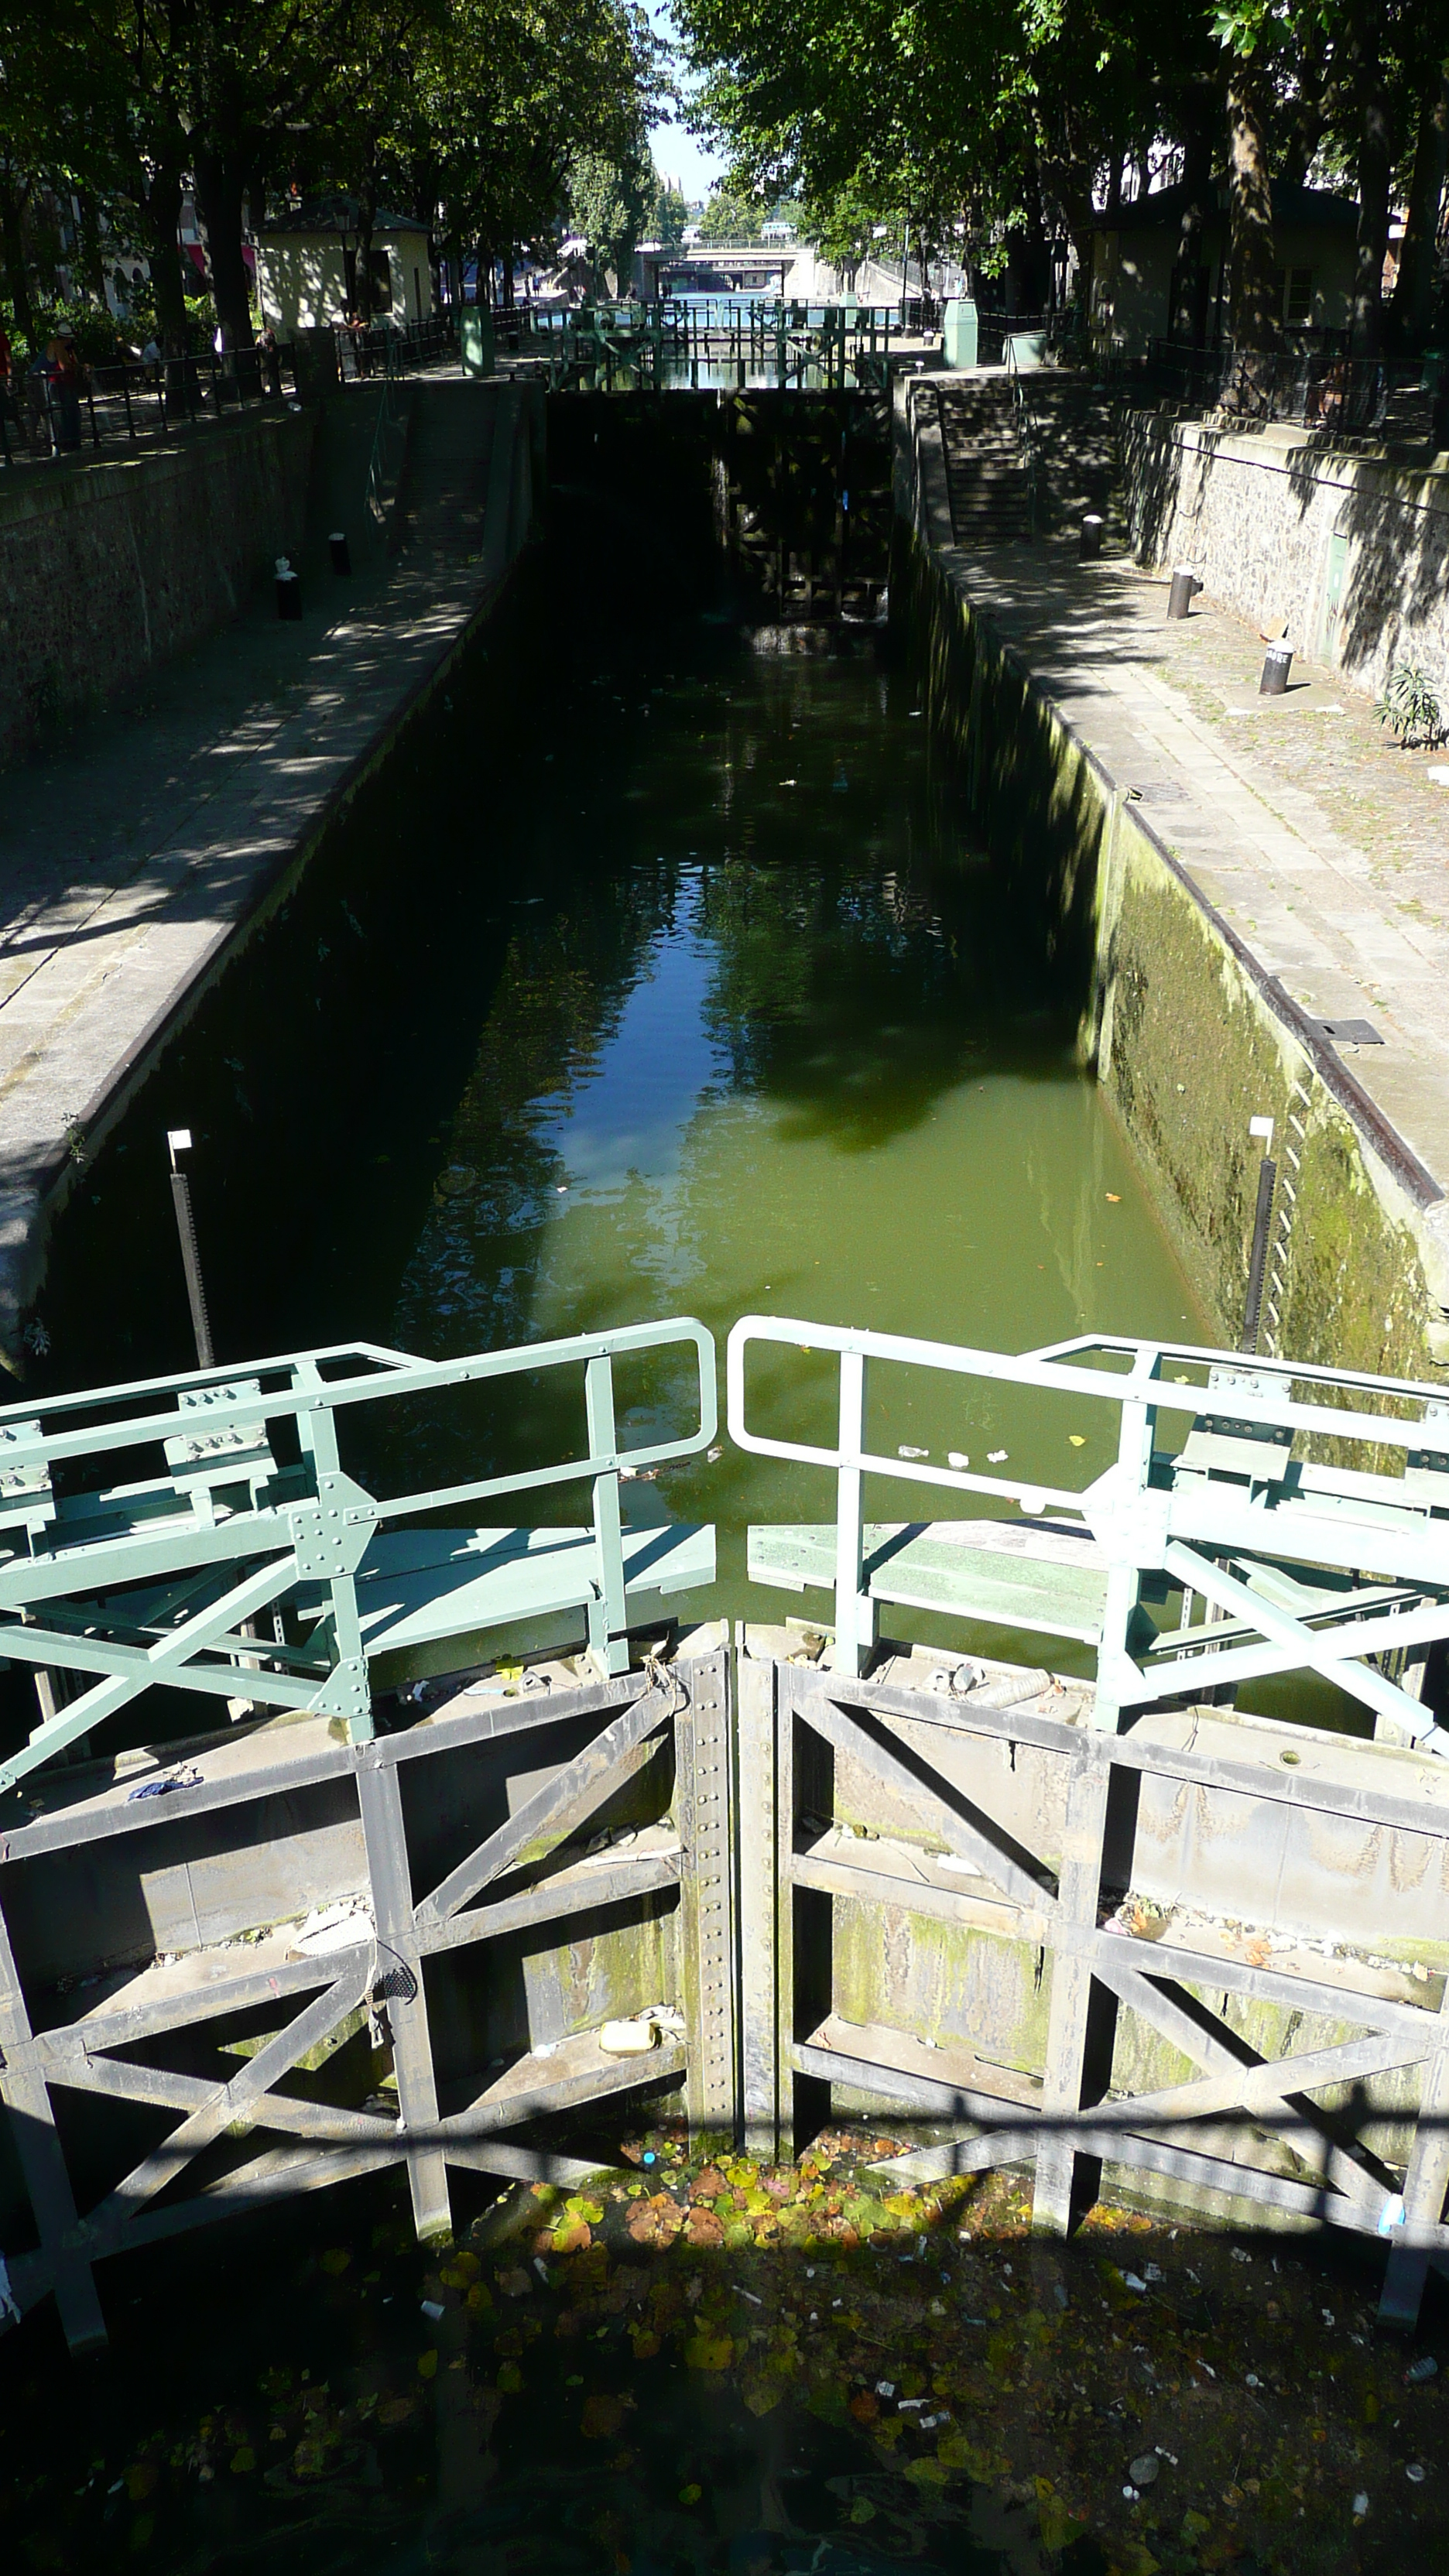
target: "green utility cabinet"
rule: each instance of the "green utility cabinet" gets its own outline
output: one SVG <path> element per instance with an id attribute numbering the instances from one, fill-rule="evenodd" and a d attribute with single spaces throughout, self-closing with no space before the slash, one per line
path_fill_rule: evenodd
<path id="1" fill-rule="evenodd" d="M 495 347 L 492 309 L 486 304 L 463 308 L 460 319 L 460 353 L 464 375 L 478 377 L 490 377 L 495 371 Z"/>
<path id="2" fill-rule="evenodd" d="M 946 303 L 944 319 L 944 361 L 947 368 L 958 369 L 974 368 L 978 362 L 978 312 L 973 298 L 952 298 Z"/>

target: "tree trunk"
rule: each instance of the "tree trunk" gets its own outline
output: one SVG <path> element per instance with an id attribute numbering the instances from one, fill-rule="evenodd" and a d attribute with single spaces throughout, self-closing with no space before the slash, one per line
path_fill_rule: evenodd
<path id="1" fill-rule="evenodd" d="M 1169 329 L 1170 339 L 1183 346 L 1202 347 L 1206 331 L 1207 285 L 1204 257 L 1204 237 L 1209 214 L 1213 211 L 1212 138 L 1205 120 L 1200 119 L 1187 129 L 1184 147 L 1184 198 L 1177 255 L 1173 271 Z"/>
<path id="2" fill-rule="evenodd" d="M 187 319 L 178 232 L 183 193 L 179 168 L 155 168 L 141 203 L 159 343 L 168 358 L 180 359 L 186 352 Z"/>
<path id="3" fill-rule="evenodd" d="M 1230 155 L 1231 287 L 1230 334 L 1236 348 L 1271 352 L 1280 338 L 1271 195 L 1263 110 L 1263 85 L 1257 65 L 1250 60 L 1235 60 L 1231 69 L 1227 102 Z"/>
<path id="4" fill-rule="evenodd" d="M 376 141 L 371 139 L 366 152 L 358 201 L 356 268 L 356 311 L 365 325 L 372 320 L 374 300 L 371 259 L 378 193 L 377 180 Z"/>
<path id="5" fill-rule="evenodd" d="M 23 194 L 7 168 L 0 169 L 0 249 L 3 253 L 5 285 L 18 330 L 24 337 L 28 352 L 33 356 L 37 345 L 37 330 L 25 253 L 23 227 Z"/>
<path id="6" fill-rule="evenodd" d="M 1425 84 L 1420 100 L 1407 218 L 1392 309 L 1398 337 L 1410 348 L 1421 351 L 1429 334 L 1436 272 L 1439 225 L 1446 175 L 1449 171 L 1449 66 L 1443 67 Z"/>
<path id="7" fill-rule="evenodd" d="M 1327 92 L 1330 53 L 1323 32 L 1310 26 L 1303 29 L 1297 63 L 1295 96 L 1281 110 L 1279 158 L 1280 175 L 1292 185 L 1303 186 L 1316 157 L 1328 125 Z"/>
<path id="8" fill-rule="evenodd" d="M 254 339 L 249 278 L 242 248 L 242 212 L 250 171 L 243 155 L 198 142 L 195 151 L 196 202 L 206 228 L 213 297 L 225 344 L 233 350 L 252 347 Z"/>
<path id="9" fill-rule="evenodd" d="M 95 191 L 79 187 L 74 194 L 78 217 L 78 266 L 88 294 L 103 310 L 108 310 L 105 286 L 105 273 L 101 247 L 99 209 Z"/>
<path id="10" fill-rule="evenodd" d="M 1351 344 L 1352 355 L 1371 362 L 1380 359 L 1383 341 L 1383 271 L 1388 242 L 1392 152 L 1388 103 L 1383 73 L 1378 12 L 1372 5 L 1359 5 L 1352 28 L 1349 49 L 1358 134 L 1357 167 L 1359 210 Z"/>

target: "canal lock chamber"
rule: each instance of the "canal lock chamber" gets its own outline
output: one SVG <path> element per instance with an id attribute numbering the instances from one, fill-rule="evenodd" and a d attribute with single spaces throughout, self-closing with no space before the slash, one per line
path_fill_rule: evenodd
<path id="1" fill-rule="evenodd" d="M 721 1342 L 738 1312 L 773 1308 L 987 1346 L 1038 1346 L 1088 1326 L 1216 1338 L 1078 1046 L 1091 966 L 1081 938 L 1063 935 L 1051 888 L 994 859 L 970 819 L 968 770 L 930 723 L 924 672 L 904 616 L 889 622 L 891 450 L 884 400 L 852 394 L 551 396 L 547 528 L 492 615 L 205 993 L 95 1157 L 74 1173 L 35 1312 L 49 1347 L 27 1378 L 38 1393 L 182 1368 L 191 1342 L 163 1137 L 189 1127 L 192 1197 L 219 1359 L 366 1338 L 438 1357 L 680 1311 L 699 1315 Z M 701 1614 L 744 1615 L 744 1524 L 812 1508 L 801 1482 L 779 1477 L 767 1505 L 755 1464 L 730 1450 L 632 1494 L 629 1508 L 717 1522 L 722 1580 Z M 478 1404 L 409 1428 L 412 1463 L 453 1479 L 479 1452 L 519 1470 L 557 1434 L 543 1390 L 531 1409 L 485 1421 Z M 657 1396 L 641 1384 L 624 1435 L 640 1438 Z M 930 1447 L 936 1428 L 915 1414 L 897 1439 Z"/>
<path id="2" fill-rule="evenodd" d="M 973 820 L 970 766 L 930 714 L 932 676 L 899 594 L 891 625 L 890 443 L 874 406 L 789 394 L 720 401 L 686 394 L 552 399 L 547 534 L 494 612 L 210 988 L 70 1190 L 36 1312 L 50 1345 L 32 1380 L 38 1394 L 185 1368 L 189 1327 L 162 1140 L 190 1128 L 195 1215 L 220 1360 L 361 1338 L 436 1358 L 690 1312 L 722 1338 L 740 1312 L 771 1310 L 983 1347 L 1033 1348 L 1093 1329 L 1216 1340 L 1142 1169 L 1081 1053 L 1092 960 L 1029 850 L 1004 865 Z M 549 2048 L 617 1986 L 669 1990 L 678 1966 L 662 1898 L 624 1935 L 607 1926 L 539 1960 L 520 1936 L 489 1999 L 432 1971 L 445 2076 L 502 2059 L 546 2026 Z M 214 1841 L 171 1826 L 153 1901 L 125 1874 L 67 1905 L 60 1863 L 28 1862 L 15 1916 L 22 1974 L 53 1995 L 187 1939 L 202 1880 L 227 1879 Z M 711 1519 L 719 1532 L 718 1583 L 684 1606 L 693 1620 L 773 1616 L 745 1578 L 746 1526 L 828 1514 L 818 1478 L 722 1448 L 627 1489 L 633 1526 Z M 522 1380 L 510 1396 L 423 1406 L 354 1469 L 436 1485 L 561 1454 L 574 1426 L 545 1380 Z M 344 1787 L 324 1777 L 251 1822 L 236 1848 L 271 1849 L 276 1921 L 300 1919 L 316 1882 L 356 1878 L 361 1833 Z M 345 2102 L 377 2079 L 375 2036 L 359 2003 L 311 2069 Z M 663 1363 L 621 1380 L 620 1432 L 631 1447 L 662 1435 L 681 1390 Z M 947 1394 L 893 1412 L 880 1432 L 900 1452 L 946 1456 L 962 1435 Z M 993 2007 L 1033 2058 L 1043 2037 L 1041 1982 L 1029 1943 Z M 115 2140 L 88 2103 L 67 2115 L 67 2155 L 91 2192 L 113 2179 Z M 863 1916 L 838 1951 L 847 2019 L 869 2020 L 881 2001 Z M 1361 1732 L 1362 1719 L 1326 1687 L 1296 1712 L 1265 1686 L 1262 1704 Z M 1041 1640 L 995 1629 L 963 1637 L 974 1650 L 1036 1666 Z M 613 1821 L 645 1834 L 670 1817 L 675 1773 Z M 440 1765 L 420 1839 L 444 1855 L 451 1789 Z M 225 2040 L 243 2058 L 275 2024 L 254 2002 Z M 4 1677 L 12 1741 L 34 1721 L 26 1681 Z M 1111 1459 L 1092 1423 L 1073 1435 L 1081 1477 Z M 929 1982 L 946 2021 L 953 1964 L 939 1952 Z M 1088 1661 L 1067 1643 L 1053 1660 L 1070 1679 Z M 576 1636 L 513 1639 L 561 1655 Z M 904 1633 L 949 1642 L 925 1613 Z M 164 1699 L 147 1740 L 168 1741 Z M 980 1444 L 1010 1436 L 982 1416 Z"/>

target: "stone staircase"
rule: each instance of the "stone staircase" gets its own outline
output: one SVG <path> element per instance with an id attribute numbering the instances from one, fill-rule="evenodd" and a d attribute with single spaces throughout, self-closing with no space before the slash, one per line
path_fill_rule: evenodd
<path id="1" fill-rule="evenodd" d="M 393 516 L 395 551 L 440 560 L 476 557 L 483 546 L 496 424 L 504 388 L 498 383 L 435 379 L 418 385 L 414 392 L 405 463 Z"/>
<path id="2" fill-rule="evenodd" d="M 955 544 L 972 550 L 1029 540 L 1032 535 L 1030 481 L 1016 423 L 1013 393 L 1007 378 L 994 376 L 938 387 L 943 447 Z"/>
<path id="3" fill-rule="evenodd" d="M 1044 532 L 1075 529 L 1086 512 L 1095 510 L 1110 521 L 1120 475 L 1119 443 L 1111 398 L 1094 387 L 1088 375 L 1043 368 L 1022 378 L 1023 395 L 1036 427 L 1038 462 L 1038 525 Z"/>
<path id="4" fill-rule="evenodd" d="M 955 541 L 969 549 L 1029 541 L 1033 536 L 1075 526 L 1087 510 L 1108 516 L 1118 477 L 1117 443 L 1110 398 L 1095 389 L 1088 377 L 1043 368 L 1021 379 L 1026 418 L 1019 424 L 1014 389 L 1006 376 L 979 377 L 938 387 L 943 443 Z"/>
<path id="5" fill-rule="evenodd" d="M 1397 382 L 1391 380 L 1378 430 L 1383 442 L 1389 446 L 1427 451 L 1433 444 L 1434 398 L 1416 378 Z"/>

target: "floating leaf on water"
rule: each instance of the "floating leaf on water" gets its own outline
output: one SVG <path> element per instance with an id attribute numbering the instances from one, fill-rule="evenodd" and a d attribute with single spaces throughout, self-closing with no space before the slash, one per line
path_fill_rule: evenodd
<path id="1" fill-rule="evenodd" d="M 733 2358 L 734 2348 L 732 2338 L 701 2332 L 693 2337 L 685 2347 L 685 2359 L 691 2369 L 714 2372 L 728 2368 Z"/>
<path id="2" fill-rule="evenodd" d="M 623 2426 L 631 2401 L 625 2397 L 597 2392 L 588 2397 L 583 2407 L 580 2428 L 582 2437 L 588 2441 L 615 2436 Z"/>
<path id="3" fill-rule="evenodd" d="M 254 2471 L 256 2467 L 256 2457 L 253 2448 L 244 2445 L 235 2452 L 229 2465 L 233 2474 L 246 2474 Z"/>
<path id="4" fill-rule="evenodd" d="M 333 2277 L 338 2277 L 348 2269 L 352 2258 L 350 2249 L 335 2246 L 323 2252 L 320 2258 L 320 2264 L 323 2271 Z"/>
<path id="5" fill-rule="evenodd" d="M 446 1198 L 458 1198 L 470 1194 L 478 1185 L 479 1174 L 476 1168 L 468 1165 L 454 1165 L 446 1168 L 438 1177 L 435 1186 L 438 1194 Z"/>
<path id="6" fill-rule="evenodd" d="M 436 2373 L 438 2365 L 438 2354 L 435 2348 L 420 2353 L 417 2357 L 416 2367 L 419 2376 L 429 2381 Z"/>
<path id="7" fill-rule="evenodd" d="M 748 2410 L 758 2418 L 771 2412 L 780 2403 L 784 2393 L 783 2383 L 777 2377 L 761 2377 L 746 2381 L 742 2391 L 743 2399 Z"/>

